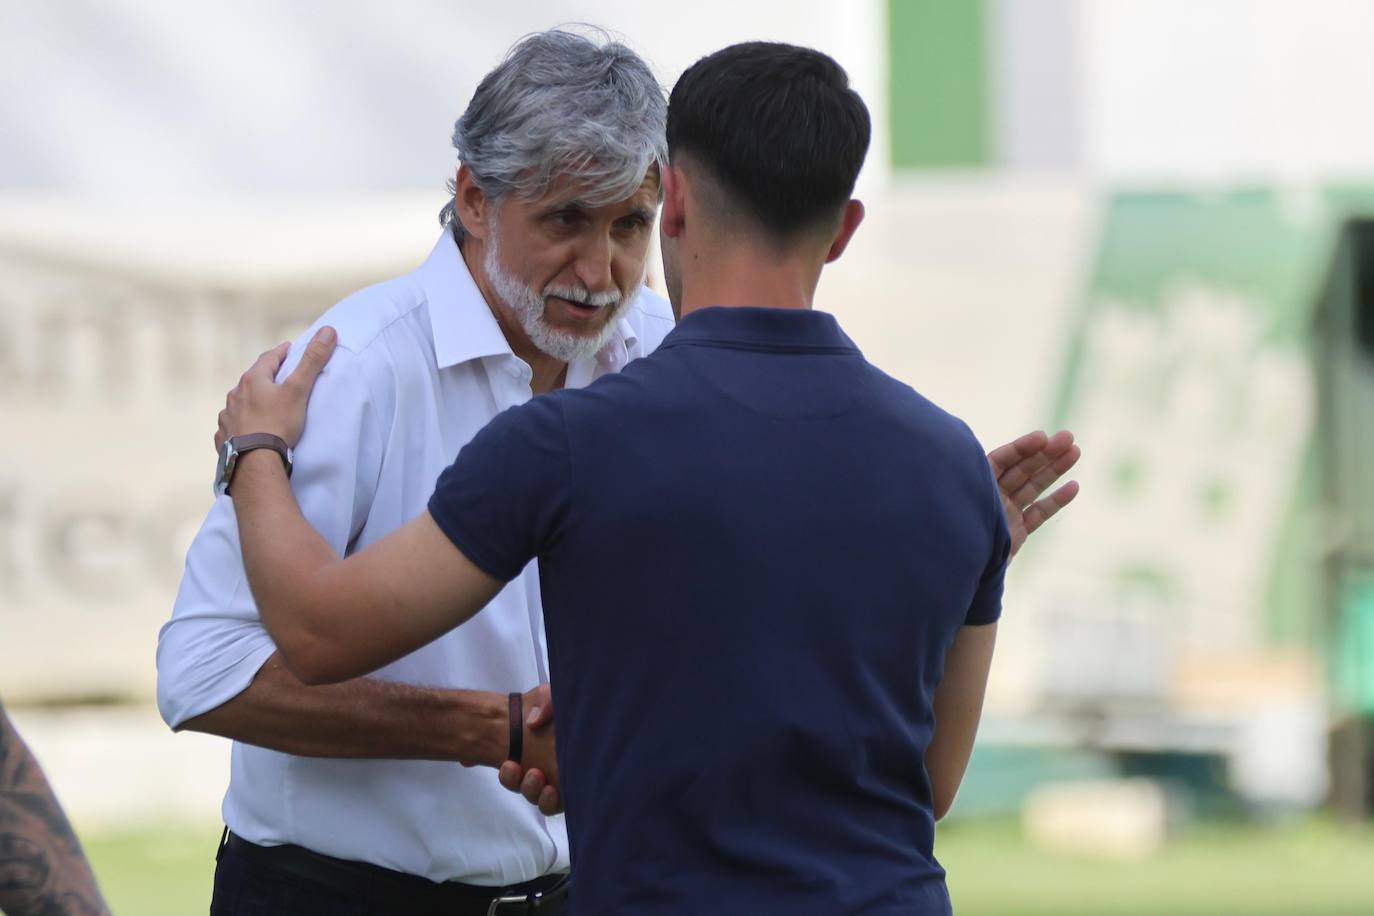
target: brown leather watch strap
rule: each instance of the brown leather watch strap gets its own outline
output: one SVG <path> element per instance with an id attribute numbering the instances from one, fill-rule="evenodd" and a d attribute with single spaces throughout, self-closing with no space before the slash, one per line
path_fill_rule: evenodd
<path id="1" fill-rule="evenodd" d="M 285 440 L 275 434 L 265 433 L 255 433 L 231 437 L 229 442 L 235 453 L 234 464 L 226 470 L 227 476 L 224 488 L 226 495 L 230 492 L 234 476 L 238 466 L 237 459 L 249 452 L 260 449 L 271 449 L 279 454 L 288 478 L 292 475 L 291 451 Z"/>
<path id="2" fill-rule="evenodd" d="M 232 441 L 235 451 L 241 455 L 253 450 L 264 448 L 269 448 L 278 452 L 289 475 L 291 464 L 289 459 L 290 449 L 285 440 L 275 434 L 265 433 L 254 433 L 232 437 Z"/>

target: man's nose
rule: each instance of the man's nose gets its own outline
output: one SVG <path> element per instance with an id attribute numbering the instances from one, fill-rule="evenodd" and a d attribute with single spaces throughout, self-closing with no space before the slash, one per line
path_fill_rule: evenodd
<path id="1" fill-rule="evenodd" d="M 612 268 L 612 258 L 613 248 L 608 235 L 598 233 L 585 244 L 579 254 L 575 268 L 578 278 L 586 289 L 594 293 L 616 289 Z"/>

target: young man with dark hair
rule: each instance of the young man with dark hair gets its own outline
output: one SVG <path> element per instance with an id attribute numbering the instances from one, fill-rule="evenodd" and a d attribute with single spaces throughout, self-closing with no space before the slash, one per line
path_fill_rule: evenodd
<path id="1" fill-rule="evenodd" d="M 864 214 L 851 195 L 869 140 L 868 114 L 838 65 L 819 52 L 783 45 L 750 43 L 712 54 L 683 74 L 669 100 L 662 231 L 671 298 L 682 319 L 656 352 L 580 391 L 558 391 L 495 417 L 440 478 L 426 513 L 343 561 L 297 511 L 280 460 L 257 452 L 240 458 L 232 490 L 251 587 L 285 662 L 306 682 L 327 682 L 359 675 L 436 638 L 475 615 L 502 585 L 538 557 L 558 722 L 557 761 L 526 760 L 562 783 L 575 867 L 570 901 L 574 913 L 690 913 L 941 914 L 950 911 L 943 871 L 933 856 L 934 823 L 951 804 L 972 747 L 990 663 L 1006 563 L 1017 538 L 1073 495 L 1073 488 L 1034 502 L 1063 465 L 1011 468 L 1032 477 L 1005 511 L 981 448 L 967 426 L 868 363 L 831 316 L 810 309 L 822 267 L 842 254 Z M 220 425 L 232 434 L 269 433 L 293 442 L 301 434 L 309 389 L 333 346 L 326 329 L 283 385 L 272 383 L 285 351 L 266 353 L 238 386 Z"/>
<path id="2" fill-rule="evenodd" d="M 667 140 L 672 157 L 690 154 L 727 187 L 719 200 L 718 222 L 747 223 L 781 243 L 796 236 L 799 231 L 826 232 L 845 209 L 866 154 L 871 134 L 868 110 L 859 95 L 849 86 L 846 72 L 832 59 L 820 53 L 800 53 L 792 46 L 763 42 L 752 42 L 733 46 L 701 60 L 683 73 L 671 93 Z"/>

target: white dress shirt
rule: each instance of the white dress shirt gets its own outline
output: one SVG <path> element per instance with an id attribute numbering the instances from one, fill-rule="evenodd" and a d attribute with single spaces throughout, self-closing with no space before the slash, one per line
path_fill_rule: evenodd
<path id="1" fill-rule="evenodd" d="M 513 353 L 447 230 L 427 260 L 416 272 L 360 291 L 331 308 L 316 325 L 329 324 L 338 331 L 338 347 L 313 391 L 303 438 L 296 449 L 292 488 L 308 521 L 343 555 L 374 542 L 424 511 L 438 475 L 496 413 L 531 399 L 531 368 Z M 238 836 L 262 845 L 293 843 L 327 855 L 371 863 L 433 879 L 496 886 L 521 882 L 570 867 L 563 817 L 545 818 L 524 799 L 499 787 L 494 769 L 441 762 L 304 758 L 233 742 L 230 784 L 223 805 L 224 821 Z M 172 727 L 223 704 L 247 688 L 275 647 L 261 623 L 246 580 L 231 499 L 220 497 L 191 545 L 171 620 L 160 631 L 157 653 L 159 708 Z M 373 676 L 432 687 L 521 692 L 549 679 L 537 568 L 533 562 L 473 620 Z M 645 288 L 620 320 L 614 338 L 595 358 L 569 365 L 565 383 L 579 387 L 653 350 L 674 325 L 667 301 Z M 283 372 L 291 370 L 314 327 L 294 347 Z"/>

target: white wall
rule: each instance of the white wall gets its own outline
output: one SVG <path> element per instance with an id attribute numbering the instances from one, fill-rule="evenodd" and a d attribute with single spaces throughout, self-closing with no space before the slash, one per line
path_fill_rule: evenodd
<path id="1" fill-rule="evenodd" d="M 452 125 L 481 77 L 521 35 L 570 21 L 590 22 L 619 32 L 652 63 L 666 87 L 696 58 L 735 41 L 763 38 L 811 45 L 828 51 L 847 67 L 878 121 L 873 172 L 886 173 L 884 4 L 879 0 L 834 4 L 818 0 L 700 1 L 686 7 L 619 0 L 514 0 L 504 3 L 397 0 L 384 4 L 323 4 L 298 0 L 245 0 L 231 4 L 176 4 L 151 0 L 110 0 L 100 3 L 14 4 L 4 12 L 4 53 L 0 54 L 0 190 L 30 189 L 117 196 L 204 194 L 219 192 L 440 189 L 454 162 L 448 139 Z"/>
<path id="2" fill-rule="evenodd" d="M 1008 169 L 1075 171 L 1111 182 L 1170 184 L 1273 182 L 1301 184 L 1320 178 L 1374 174 L 1374 119 L 1367 114 L 1374 85 L 1374 4 L 1359 0 L 993 0 L 989 31 L 997 162 Z"/>
<path id="3" fill-rule="evenodd" d="M 825 49 L 847 67 L 875 117 L 875 138 L 863 188 L 882 187 L 887 176 L 885 3 L 881 0 L 830 3 L 823 0 L 703 0 L 685 7 L 616 0 L 513 0 L 507 3 L 396 1 L 385 5 L 256 0 L 216 5 L 109 0 L 99 4 L 10 4 L 4 21 L 5 51 L 0 56 L 0 189 L 126 196 L 439 188 L 453 165 L 448 132 L 479 78 L 521 34 L 564 22 L 587 21 L 618 30 L 651 61 L 666 86 L 695 58 L 731 42 L 754 38 L 793 41 Z M 1374 84 L 1374 3 L 1344 0 L 997 0 L 989 4 L 994 126 L 1000 164 L 1011 169 L 1076 171 L 1117 182 L 1191 182 L 1282 179 L 1291 184 L 1319 176 L 1374 172 L 1374 119 L 1365 115 Z"/>
<path id="4" fill-rule="evenodd" d="M 1368 115 L 1374 83 L 1374 4 L 1357 0 L 1098 0 L 1083 3 L 1082 81 L 1085 135 L 1084 162 L 1090 171 L 1112 179 L 1141 180 L 1230 181 L 1279 178 L 1294 184 L 1324 175 L 1374 173 L 1374 119 Z"/>
<path id="5" fill-rule="evenodd" d="M 1065 172 L 1081 169 L 1084 154 L 1081 57 L 1083 16 L 1081 0 L 992 0 L 989 5 L 988 35 L 992 132 L 996 163 L 1009 170 Z"/>

